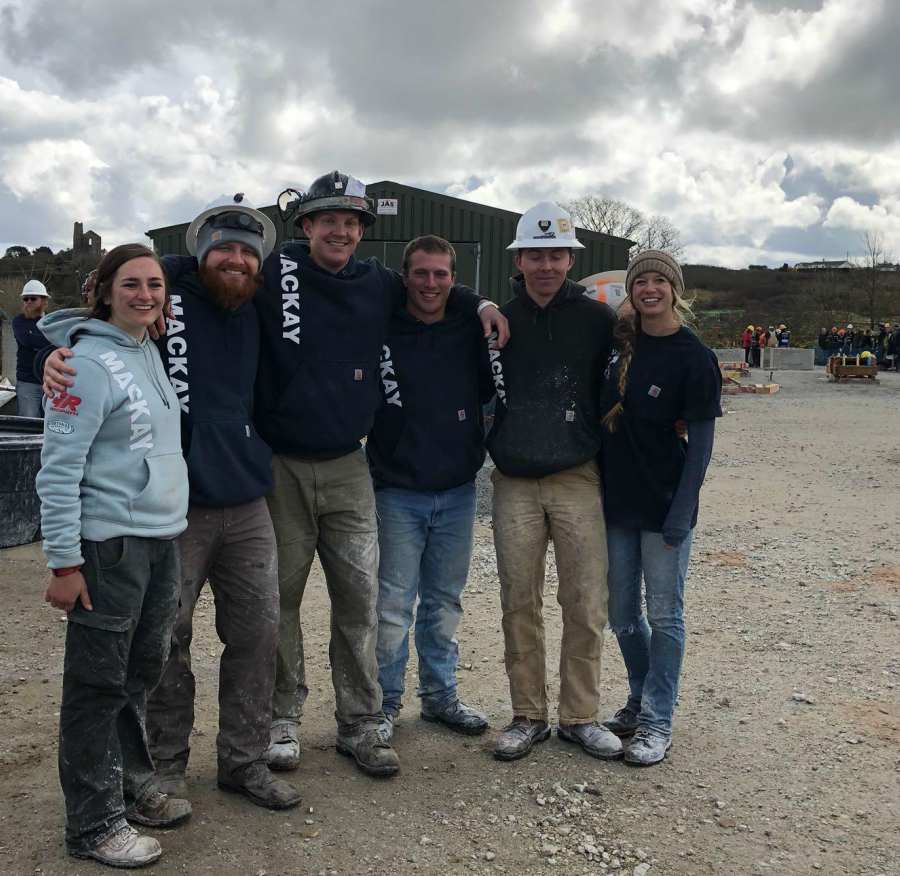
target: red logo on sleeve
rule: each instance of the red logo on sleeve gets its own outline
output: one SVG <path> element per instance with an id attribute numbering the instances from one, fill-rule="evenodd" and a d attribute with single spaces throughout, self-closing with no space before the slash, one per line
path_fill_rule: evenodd
<path id="1" fill-rule="evenodd" d="M 59 413 L 77 415 L 77 408 L 80 404 L 82 400 L 79 396 L 72 395 L 65 391 L 54 397 L 51 403 L 52 409 Z"/>

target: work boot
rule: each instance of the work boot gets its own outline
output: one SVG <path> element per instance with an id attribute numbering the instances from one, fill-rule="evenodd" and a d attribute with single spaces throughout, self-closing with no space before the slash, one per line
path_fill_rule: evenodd
<path id="1" fill-rule="evenodd" d="M 535 744 L 546 741 L 550 735 L 550 727 L 546 721 L 539 721 L 520 716 L 515 716 L 510 724 L 504 728 L 497 740 L 493 756 L 498 760 L 509 761 L 521 758 L 527 755 Z"/>
<path id="2" fill-rule="evenodd" d="M 559 724 L 557 730 L 557 734 L 560 739 L 580 745 L 585 752 L 594 757 L 607 760 L 617 759 L 623 756 L 623 747 L 620 739 L 602 724 L 596 722 L 569 725 Z"/>
<path id="3" fill-rule="evenodd" d="M 641 725 L 636 731 L 624 750 L 624 758 L 626 763 L 638 766 L 650 766 L 661 762 L 666 756 L 672 745 L 671 734 L 661 734 Z"/>
<path id="4" fill-rule="evenodd" d="M 339 753 L 352 757 L 363 772 L 373 776 L 385 777 L 395 775 L 400 769 L 399 759 L 389 742 L 382 737 L 380 727 L 364 726 L 353 732 L 345 733 L 339 730 L 336 740 L 336 749 Z"/>
<path id="5" fill-rule="evenodd" d="M 192 808 L 189 800 L 172 797 L 158 790 L 154 789 L 126 813 L 126 818 L 130 822 L 153 828 L 164 828 L 173 827 L 185 821 L 191 816 Z"/>
<path id="6" fill-rule="evenodd" d="M 618 710 L 613 717 L 603 722 L 604 726 L 618 737 L 622 738 L 626 738 L 632 735 L 636 730 L 638 726 L 638 715 L 627 706 Z"/>
<path id="7" fill-rule="evenodd" d="M 468 735 L 478 735 L 483 733 L 489 726 L 486 716 L 482 713 L 457 699 L 445 706 L 435 707 L 422 702 L 421 717 L 424 721 L 439 723 L 456 732 Z"/>
<path id="8" fill-rule="evenodd" d="M 158 841 L 154 838 L 141 835 L 131 825 L 125 824 L 95 847 L 85 850 L 70 851 L 70 855 L 77 858 L 92 859 L 109 866 L 121 868 L 137 868 L 153 863 L 161 857 L 162 850 Z"/>
<path id="9" fill-rule="evenodd" d="M 278 810 L 288 809 L 299 804 L 302 798 L 300 792 L 293 786 L 287 782 L 274 776 L 269 767 L 263 761 L 258 761 L 229 772 L 220 764 L 218 772 L 218 787 L 225 791 L 241 794 L 257 805 L 267 809 Z"/>
<path id="10" fill-rule="evenodd" d="M 185 779 L 185 769 L 183 764 L 173 761 L 166 762 L 156 761 L 155 785 L 158 790 L 172 798 L 184 799 L 188 797 Z"/>
<path id="11" fill-rule="evenodd" d="M 272 722 L 270 730 L 270 743 L 265 753 L 266 762 L 271 769 L 283 771 L 296 769 L 299 765 L 300 759 L 299 726 L 298 722 L 287 719 L 281 719 Z"/>

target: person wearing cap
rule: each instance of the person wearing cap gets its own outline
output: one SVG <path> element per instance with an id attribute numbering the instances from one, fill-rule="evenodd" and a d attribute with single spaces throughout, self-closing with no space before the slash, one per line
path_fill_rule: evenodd
<path id="1" fill-rule="evenodd" d="M 602 402 L 603 426 L 602 466 L 609 563 L 609 619 L 627 668 L 629 693 L 626 705 L 604 723 L 625 742 L 625 762 L 646 767 L 661 761 L 671 747 L 673 714 L 684 647 L 683 593 L 700 490 L 712 450 L 715 418 L 720 416 L 721 373 L 716 357 L 683 323 L 691 309 L 684 299 L 684 282 L 679 264 L 664 251 L 646 250 L 634 258 L 625 277 L 628 297 L 636 312 L 633 320 L 619 322 L 616 329 L 616 351 L 608 367 Z M 678 421 L 687 421 L 688 442 L 675 426 Z M 646 615 L 642 609 L 641 580 L 646 593 Z"/>
<path id="2" fill-rule="evenodd" d="M 502 308 L 510 323 L 510 341 L 503 350 L 491 352 L 497 400 L 494 423 L 486 442 L 493 461 L 493 527 L 499 577 L 506 664 L 513 718 L 497 738 L 494 756 L 505 761 L 521 758 L 550 736 L 544 621 L 542 612 L 546 554 L 552 539 L 559 582 L 556 596 L 562 615 L 558 736 L 599 759 L 622 757 L 622 742 L 599 722 L 601 654 L 607 614 L 605 529 L 597 457 L 601 441 L 599 399 L 605 365 L 610 355 L 615 317 L 609 305 L 588 298 L 583 287 L 567 279 L 580 244 L 569 212 L 546 200 L 529 209 L 519 220 L 515 241 L 510 244 L 518 274 L 511 282 L 514 298 Z"/>
<path id="3" fill-rule="evenodd" d="M 372 480 L 360 440 L 371 431 L 381 396 L 381 359 L 390 317 L 404 296 L 403 278 L 374 259 L 358 260 L 353 256 L 365 230 L 377 219 L 361 181 L 335 170 L 315 180 L 303 196 L 289 188 L 277 199 L 284 222 L 296 221 L 308 241 L 288 241 L 263 264 L 264 293 L 256 297 L 263 339 L 257 388 L 256 423 L 273 450 L 274 490 L 268 499 L 277 538 L 281 621 L 268 763 L 275 769 L 294 769 L 300 764 L 299 725 L 307 692 L 299 609 L 314 556 L 320 557 L 331 602 L 330 658 L 336 705 L 336 751 L 353 758 L 360 769 L 370 775 L 389 776 L 399 771 L 399 758 L 379 730 L 383 717 L 377 662 L 378 533 Z M 480 316 L 485 335 L 495 326 L 505 334 L 505 320 L 489 302 L 479 302 L 477 294 L 454 287 L 449 296 L 449 309 Z"/>
<path id="4" fill-rule="evenodd" d="M 38 418 L 43 416 L 41 404 L 43 394 L 40 382 L 35 373 L 34 366 L 35 360 L 42 350 L 48 347 L 49 343 L 37 326 L 47 309 L 50 297 L 44 284 L 36 279 L 25 282 L 21 295 L 21 313 L 16 315 L 11 322 L 17 346 L 16 361 L 16 386 L 17 412 L 19 416 Z"/>
<path id="5" fill-rule="evenodd" d="M 147 730 L 160 790 L 177 798 L 187 797 L 186 775 L 194 717 L 195 685 L 190 652 L 194 607 L 207 579 L 215 597 L 215 627 L 224 646 L 219 667 L 219 731 L 217 739 L 218 786 L 271 810 L 296 806 L 302 797 L 291 784 L 273 775 L 266 763 L 279 617 L 275 536 L 265 497 L 272 489 L 271 452 L 254 427 L 252 411 L 260 343 L 259 322 L 253 301 L 260 286 L 260 266 L 274 248 L 276 233 L 272 221 L 240 195 L 222 199 L 200 213 L 189 226 L 185 243 L 193 257 L 168 256 L 163 259 L 171 293 L 167 332 L 156 341 L 180 407 L 182 444 L 188 472 L 190 501 L 185 532 L 178 538 L 182 567 L 178 610 L 170 650 L 161 680 L 148 701 Z M 52 372 L 59 350 L 48 363 L 47 374 Z"/>
<path id="6" fill-rule="evenodd" d="M 790 341 L 791 333 L 785 324 L 780 324 L 777 333 L 777 346 L 783 348 L 790 347 Z"/>

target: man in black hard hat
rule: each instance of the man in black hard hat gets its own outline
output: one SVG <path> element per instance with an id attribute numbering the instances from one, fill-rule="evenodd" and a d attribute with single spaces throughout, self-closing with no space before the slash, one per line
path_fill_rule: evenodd
<path id="1" fill-rule="evenodd" d="M 312 560 L 317 551 L 324 571 L 332 608 L 330 655 L 338 721 L 337 751 L 352 757 L 365 773 L 391 776 L 400 769 L 396 753 L 378 731 L 383 714 L 376 658 L 378 573 L 378 538 L 373 487 L 360 439 L 368 434 L 381 401 L 379 363 L 390 316 L 403 297 L 403 278 L 374 259 L 358 260 L 353 256 L 366 228 L 376 219 L 362 182 L 336 170 L 317 179 L 303 196 L 289 189 L 278 199 L 283 220 L 297 220 L 309 242 L 287 242 L 263 264 L 265 291 L 257 299 L 262 336 L 255 422 L 274 452 L 274 489 L 269 501 L 278 547 L 281 620 L 269 763 L 275 769 L 293 769 L 299 762 L 298 727 L 307 693 L 299 610 Z M 449 306 L 480 316 L 486 334 L 496 329 L 505 342 L 506 322 L 496 309 L 470 291 L 455 287 Z"/>

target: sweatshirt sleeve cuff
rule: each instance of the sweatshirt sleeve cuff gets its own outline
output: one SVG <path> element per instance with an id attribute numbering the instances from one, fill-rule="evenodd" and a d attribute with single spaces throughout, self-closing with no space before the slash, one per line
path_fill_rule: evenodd
<path id="1" fill-rule="evenodd" d="M 79 550 L 77 552 L 65 554 L 59 554 L 55 553 L 47 555 L 47 565 L 48 569 L 65 568 L 84 565 L 84 560 Z"/>

